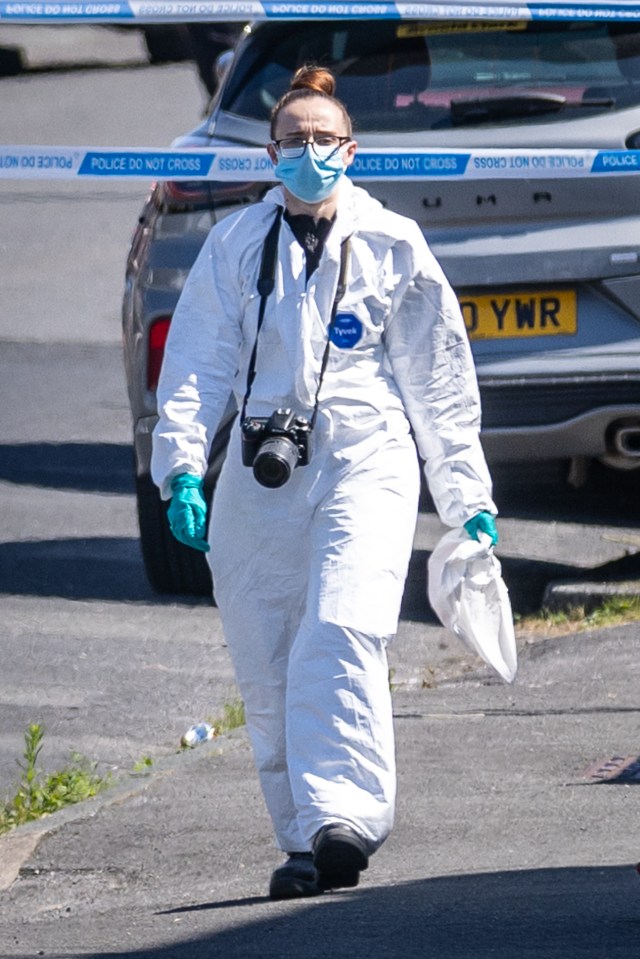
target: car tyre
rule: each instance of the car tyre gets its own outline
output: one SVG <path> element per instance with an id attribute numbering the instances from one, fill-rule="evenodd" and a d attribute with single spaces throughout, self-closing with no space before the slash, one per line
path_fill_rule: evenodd
<path id="1" fill-rule="evenodd" d="M 25 65 L 22 50 L 17 47 L 0 47 L 0 76 L 16 76 L 23 72 Z"/>
<path id="2" fill-rule="evenodd" d="M 171 532 L 167 517 L 168 502 L 162 500 L 158 489 L 149 476 L 139 476 L 136 480 L 137 509 L 142 553 L 146 574 L 153 589 L 162 594 L 181 594 L 212 597 L 213 591 L 211 574 L 204 554 L 177 541 Z"/>
<path id="3" fill-rule="evenodd" d="M 171 532 L 167 516 L 168 501 L 162 500 L 158 489 L 147 472 L 136 476 L 136 491 L 138 519 L 142 554 L 147 576 L 152 587 L 161 594 L 180 594 L 210 597 L 215 602 L 211 573 L 204 553 L 186 546 L 177 541 Z M 203 490 L 209 516 L 215 488 L 225 459 L 231 431 L 236 419 L 235 411 L 230 410 L 225 416 L 211 444 L 208 467 Z"/>
<path id="4" fill-rule="evenodd" d="M 186 25 L 182 24 L 174 25 L 159 25 L 147 25 L 143 29 L 144 38 L 150 64 L 158 64 L 187 61 L 193 59 L 193 50 L 189 33 Z"/>

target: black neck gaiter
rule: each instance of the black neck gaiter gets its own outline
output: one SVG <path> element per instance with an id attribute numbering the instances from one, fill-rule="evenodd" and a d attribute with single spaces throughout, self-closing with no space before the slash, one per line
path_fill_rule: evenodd
<path id="1" fill-rule="evenodd" d="M 306 260 L 306 277 L 307 281 L 318 266 L 327 237 L 335 220 L 335 216 L 330 220 L 326 218 L 321 218 L 316 222 L 312 216 L 305 214 L 292 215 L 285 209 L 284 218 L 289 225 L 296 239 L 304 251 Z"/>

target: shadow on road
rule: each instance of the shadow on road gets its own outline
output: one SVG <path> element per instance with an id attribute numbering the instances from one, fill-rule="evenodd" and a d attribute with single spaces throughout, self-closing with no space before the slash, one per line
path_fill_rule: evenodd
<path id="1" fill-rule="evenodd" d="M 150 586 L 145 574 L 138 540 L 134 538 L 114 537 L 94 537 L 6 543 L 0 545 L 0 594 L 52 597 L 76 600 L 98 600 L 171 604 L 177 602 L 192 606 L 212 603 L 204 597 L 159 595 Z"/>
<path id="2" fill-rule="evenodd" d="M 150 586 L 145 573 L 138 538 L 99 536 L 0 543 L 0 594 L 51 597 L 78 600 L 95 600 L 154 603 L 183 603 L 196 606 L 209 600 L 190 596 L 160 596 Z M 131 444 L 70 442 L 66 443 L 38 443 L 0 444 L 0 481 L 57 490 L 118 495 L 134 495 L 135 489 Z"/>
<path id="3" fill-rule="evenodd" d="M 576 488 L 567 483 L 568 464 L 556 463 L 532 463 L 502 464 L 493 467 L 494 497 L 502 517 L 543 521 L 626 527 L 640 525 L 640 471 L 614 471 L 596 463 L 591 463 L 584 484 Z"/>
<path id="4" fill-rule="evenodd" d="M 92 537 L 0 543 L 0 594 L 51 597 L 76 600 L 95 600 L 154 603 L 210 604 L 208 599 L 195 596 L 166 596 L 156 593 L 149 584 L 144 570 L 139 541 L 133 537 Z M 514 612 L 521 615 L 530 614 L 540 609 L 545 586 L 551 579 L 576 578 L 574 568 L 556 564 L 524 560 L 504 559 L 502 565 Z M 426 599 L 426 566 L 429 554 L 424 551 L 415 551 L 412 557 L 401 610 L 402 619 L 437 624 L 437 620 Z M 630 563 L 635 564 L 635 577 L 640 578 L 640 557 L 627 557 L 627 567 L 631 576 Z M 621 568 L 625 561 L 607 565 Z M 607 568 L 607 574 L 611 577 L 613 571 Z"/>
<path id="5" fill-rule="evenodd" d="M 134 494 L 133 455 L 131 444 L 99 443 L 39 443 L 0 444 L 0 480 L 55 489 L 114 494 Z"/>
<path id="6" fill-rule="evenodd" d="M 26 77 L 39 75 L 81 73 L 103 71 L 127 71 L 148 69 L 150 65 L 148 61 L 140 59 L 123 60 L 115 62 L 107 60 L 67 61 L 36 64 L 28 64 L 25 60 L 22 48 L 14 46 L 0 46 L 0 79 L 18 76 Z"/>
<path id="7" fill-rule="evenodd" d="M 538 613 L 542 607 L 545 588 L 550 582 L 558 580 L 592 580 L 595 575 L 604 580 L 624 577 L 619 574 L 624 570 L 627 578 L 640 578 L 640 556 L 634 556 L 608 564 L 595 570 L 585 569 L 576 570 L 574 566 L 547 561 L 500 557 L 503 578 L 508 589 L 514 614 L 523 616 Z M 428 551 L 414 551 L 410 564 L 402 606 L 402 617 L 415 621 L 438 622 L 426 599 L 426 571 L 429 555 Z"/>
<path id="8" fill-rule="evenodd" d="M 0 544 L 0 592 L 7 594 L 53 596 L 72 599 L 201 603 L 197 597 L 161 597 L 151 589 L 145 575 L 137 538 L 100 537 Z M 617 488 L 611 488 L 611 478 L 595 473 L 585 487 L 576 491 L 536 470 L 513 467 L 496 473 L 496 496 L 501 516 L 549 522 L 628 527 L 638 526 L 640 497 L 636 477 L 621 477 Z M 129 495 L 135 494 L 132 450 L 130 444 L 69 442 L 65 443 L 0 444 L 0 480 L 50 489 Z M 640 579 L 640 530 L 638 534 L 639 551 L 591 570 L 549 561 L 501 557 L 503 576 L 508 587 L 514 613 L 527 616 L 540 610 L 546 585 L 553 580 L 602 580 Z M 426 597 L 426 566 L 429 553 L 415 550 L 411 560 L 401 613 L 403 619 L 437 623 Z M 427 500 L 423 500 L 423 509 L 434 508 Z"/>
<path id="9" fill-rule="evenodd" d="M 313 955 L 315 959 L 394 957 L 411 959 L 569 959 L 626 959 L 635 953 L 640 933 L 640 884 L 632 866 L 554 868 L 444 877 L 337 894 L 282 910 L 274 905 L 271 916 L 252 921 L 249 910 L 257 900 L 202 903 L 176 912 L 211 910 L 211 926 L 225 926 L 184 940 L 146 949 L 84 954 L 85 959 L 201 959 L 218 956 L 228 959 L 262 959 L 266 954 L 274 959 Z M 228 928 L 236 909 L 247 908 L 247 922 Z"/>

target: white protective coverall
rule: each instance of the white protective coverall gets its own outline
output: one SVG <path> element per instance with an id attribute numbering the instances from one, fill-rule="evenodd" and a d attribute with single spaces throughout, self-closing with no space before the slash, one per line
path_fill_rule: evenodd
<path id="1" fill-rule="evenodd" d="M 213 501 L 209 538 L 214 589 L 245 709 L 256 763 L 279 847 L 287 852 L 310 850 L 312 837 L 326 822 L 345 821 L 366 838 L 372 853 L 392 829 L 395 794 L 394 748 L 386 647 L 396 630 L 417 515 L 419 472 L 411 425 L 438 513 L 446 525 L 460 526 L 481 510 L 495 512 L 489 475 L 479 440 L 480 407 L 475 372 L 458 302 L 415 222 L 389 211 L 344 176 L 340 183 L 337 215 L 317 269 L 306 282 L 304 253 L 285 220 L 281 222 L 275 287 L 266 305 L 248 414 L 264 417 L 283 406 L 310 419 L 339 271 L 341 241 L 351 235 L 347 290 L 337 309 L 336 333 L 322 387 L 310 463 L 295 469 L 288 483 L 277 489 L 263 488 L 241 461 L 240 430 L 236 424 Z M 257 285 L 264 239 L 285 196 L 276 186 L 257 204 L 230 215 L 213 227 L 189 276 L 170 328 L 158 393 L 160 419 L 154 433 L 152 475 L 167 499 L 172 477 L 183 472 L 205 475 L 208 449 L 232 391 L 241 408 L 260 307 Z"/>

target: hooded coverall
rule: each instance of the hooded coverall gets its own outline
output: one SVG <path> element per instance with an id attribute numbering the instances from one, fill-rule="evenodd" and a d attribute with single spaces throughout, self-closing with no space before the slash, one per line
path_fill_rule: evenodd
<path id="1" fill-rule="evenodd" d="M 322 384 L 309 464 L 295 468 L 288 483 L 277 489 L 263 488 L 241 461 L 240 430 L 236 424 L 213 501 L 209 535 L 214 591 L 243 701 L 257 768 L 279 847 L 287 852 L 308 851 L 314 834 L 327 822 L 347 822 L 365 838 L 372 853 L 392 828 L 395 796 L 395 759 L 386 647 L 396 631 L 417 516 L 419 473 L 416 445 L 425 463 L 426 479 L 442 521 L 459 527 L 481 510 L 495 511 L 488 472 L 479 440 L 480 407 L 475 371 L 458 302 L 415 222 L 387 210 L 345 177 L 340 182 L 337 214 L 317 269 L 306 280 L 304 252 L 285 220 L 281 223 L 274 291 L 267 300 L 247 414 L 263 417 L 282 407 L 311 418 L 339 271 L 341 240 L 351 236 L 347 289 L 339 304 L 328 364 Z M 189 276 L 171 324 L 158 392 L 159 418 L 153 437 L 152 475 L 165 498 L 171 497 L 171 478 L 180 473 L 206 474 L 208 448 L 232 393 L 241 408 L 255 339 L 260 298 L 256 287 L 264 240 L 285 195 L 277 186 L 259 203 L 228 216 L 213 227 Z"/>

